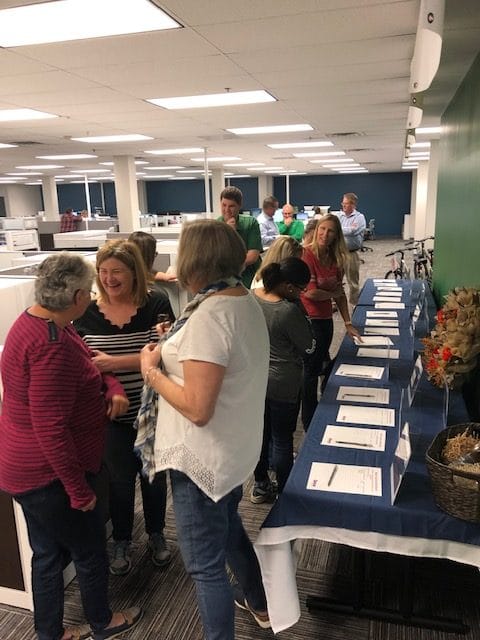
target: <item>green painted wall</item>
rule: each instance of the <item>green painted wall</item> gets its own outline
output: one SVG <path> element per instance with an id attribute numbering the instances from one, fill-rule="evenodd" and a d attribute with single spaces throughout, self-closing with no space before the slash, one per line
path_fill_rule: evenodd
<path id="1" fill-rule="evenodd" d="M 440 152 L 435 239 L 434 290 L 437 302 L 441 303 L 445 294 L 455 286 L 480 286 L 480 56 L 479 54 L 442 117 L 442 134 L 440 144 Z"/>

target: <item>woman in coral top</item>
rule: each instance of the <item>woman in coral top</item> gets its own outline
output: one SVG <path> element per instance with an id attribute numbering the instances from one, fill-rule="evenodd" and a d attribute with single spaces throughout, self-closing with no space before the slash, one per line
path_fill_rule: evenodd
<path id="1" fill-rule="evenodd" d="M 311 243 L 304 247 L 303 258 L 310 270 L 311 278 L 306 290 L 300 297 L 311 322 L 316 341 L 316 351 L 304 362 L 304 378 L 302 398 L 302 418 L 305 430 L 307 430 L 318 403 L 317 390 L 319 377 L 330 360 L 329 351 L 333 336 L 332 300 L 334 300 L 344 321 L 347 334 L 353 337 L 359 335 L 357 329 L 352 325 L 346 296 L 343 287 L 344 266 L 349 258 L 339 219 L 333 214 L 327 214 L 318 221 Z"/>

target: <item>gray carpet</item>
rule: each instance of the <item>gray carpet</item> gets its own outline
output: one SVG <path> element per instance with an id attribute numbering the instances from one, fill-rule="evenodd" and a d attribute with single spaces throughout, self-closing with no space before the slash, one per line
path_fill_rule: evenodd
<path id="1" fill-rule="evenodd" d="M 462 636 L 325 613 L 319 614 L 309 613 L 304 606 L 307 594 L 330 596 L 348 596 L 352 564 L 351 549 L 317 541 L 308 541 L 303 546 L 298 569 L 298 584 L 302 606 L 302 617 L 296 625 L 276 636 L 281 640 L 450 640 L 457 638 L 480 639 L 480 611 L 478 593 L 480 578 L 478 571 L 470 567 L 447 562 L 428 560 L 415 561 L 415 598 L 417 606 L 428 612 L 450 617 L 462 617 L 473 629 L 468 635 Z M 128 576 L 111 578 L 111 602 L 116 609 L 135 604 L 145 607 L 146 613 L 140 625 L 127 636 L 133 640 L 202 640 L 202 630 L 197 611 L 192 583 L 184 571 L 180 555 L 175 545 L 175 525 L 170 500 L 167 514 L 166 535 L 175 554 L 171 565 L 163 571 L 158 569 L 149 561 L 139 504 L 135 521 L 134 568 Z M 396 603 L 403 559 L 374 553 L 368 565 L 367 578 L 367 593 L 384 606 L 393 607 Z M 0 605 L 0 640 L 35 640 L 31 613 Z M 384 254 L 401 245 L 401 240 L 373 240 L 369 244 L 375 251 L 363 253 L 362 277 L 383 277 L 390 265 Z M 248 501 L 251 481 L 245 487 L 245 497 L 241 505 L 242 516 L 249 534 L 254 538 L 271 505 L 253 505 Z M 236 639 L 243 640 L 270 638 L 273 633 L 259 629 L 247 612 L 238 611 L 236 617 Z M 84 621 L 76 581 L 66 589 L 65 619 L 69 624 Z M 333 355 L 343 336 L 343 323 L 336 318 Z M 297 428 L 296 445 L 301 446 L 302 430 Z"/>

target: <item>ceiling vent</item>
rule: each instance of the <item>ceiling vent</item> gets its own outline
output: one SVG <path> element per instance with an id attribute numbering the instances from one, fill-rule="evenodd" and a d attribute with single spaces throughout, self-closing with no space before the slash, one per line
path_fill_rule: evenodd
<path id="1" fill-rule="evenodd" d="M 371 152 L 375 150 L 368 148 L 344 148 L 345 152 L 349 153 L 366 152 Z"/>
<path id="2" fill-rule="evenodd" d="M 33 141 L 9 141 L 9 145 L 10 144 L 18 146 L 24 146 L 39 145 L 44 144 L 39 142 Z"/>
<path id="3" fill-rule="evenodd" d="M 327 133 L 324 135 L 328 138 L 336 138 L 353 137 L 357 137 L 364 136 L 367 134 L 364 132 L 335 132 L 331 133 Z"/>

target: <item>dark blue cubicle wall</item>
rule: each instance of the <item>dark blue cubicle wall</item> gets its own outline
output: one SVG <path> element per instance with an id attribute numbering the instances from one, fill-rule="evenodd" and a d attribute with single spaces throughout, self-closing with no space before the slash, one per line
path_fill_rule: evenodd
<path id="1" fill-rule="evenodd" d="M 343 192 L 355 192 L 359 198 L 358 210 L 365 214 L 367 221 L 375 218 L 375 230 L 377 235 L 390 236 L 396 236 L 401 235 L 404 215 L 410 212 L 411 186 L 411 173 L 407 172 L 400 173 L 377 173 L 363 174 L 290 176 L 290 202 L 301 209 L 305 205 L 330 205 L 333 210 L 339 210 Z M 274 193 L 280 202 L 285 202 L 285 177 L 274 177 Z"/>
<path id="2" fill-rule="evenodd" d="M 338 210 L 343 193 L 353 190 L 359 197 L 358 209 L 366 215 L 367 221 L 374 217 L 377 236 L 401 236 L 404 215 L 410 211 L 411 186 L 411 172 L 395 173 L 290 176 L 290 202 L 301 210 L 305 205 L 330 205 L 334 210 Z M 205 211 L 204 183 L 202 179 L 183 181 L 146 181 L 147 204 L 149 213 L 180 210 L 186 212 Z M 66 185 L 58 184 L 58 189 L 60 212 L 69 207 L 79 211 L 86 208 L 84 184 Z M 262 205 L 258 201 L 258 178 L 247 178 L 231 179 L 231 185 L 241 189 L 244 196 L 243 208 L 249 210 Z M 115 191 L 114 183 L 106 182 L 104 186 L 104 193 L 106 213 L 116 214 Z M 285 177 L 280 176 L 273 179 L 273 191 L 281 205 L 285 203 L 286 193 Z M 90 184 L 91 207 L 102 206 L 101 201 L 100 183 Z"/>

